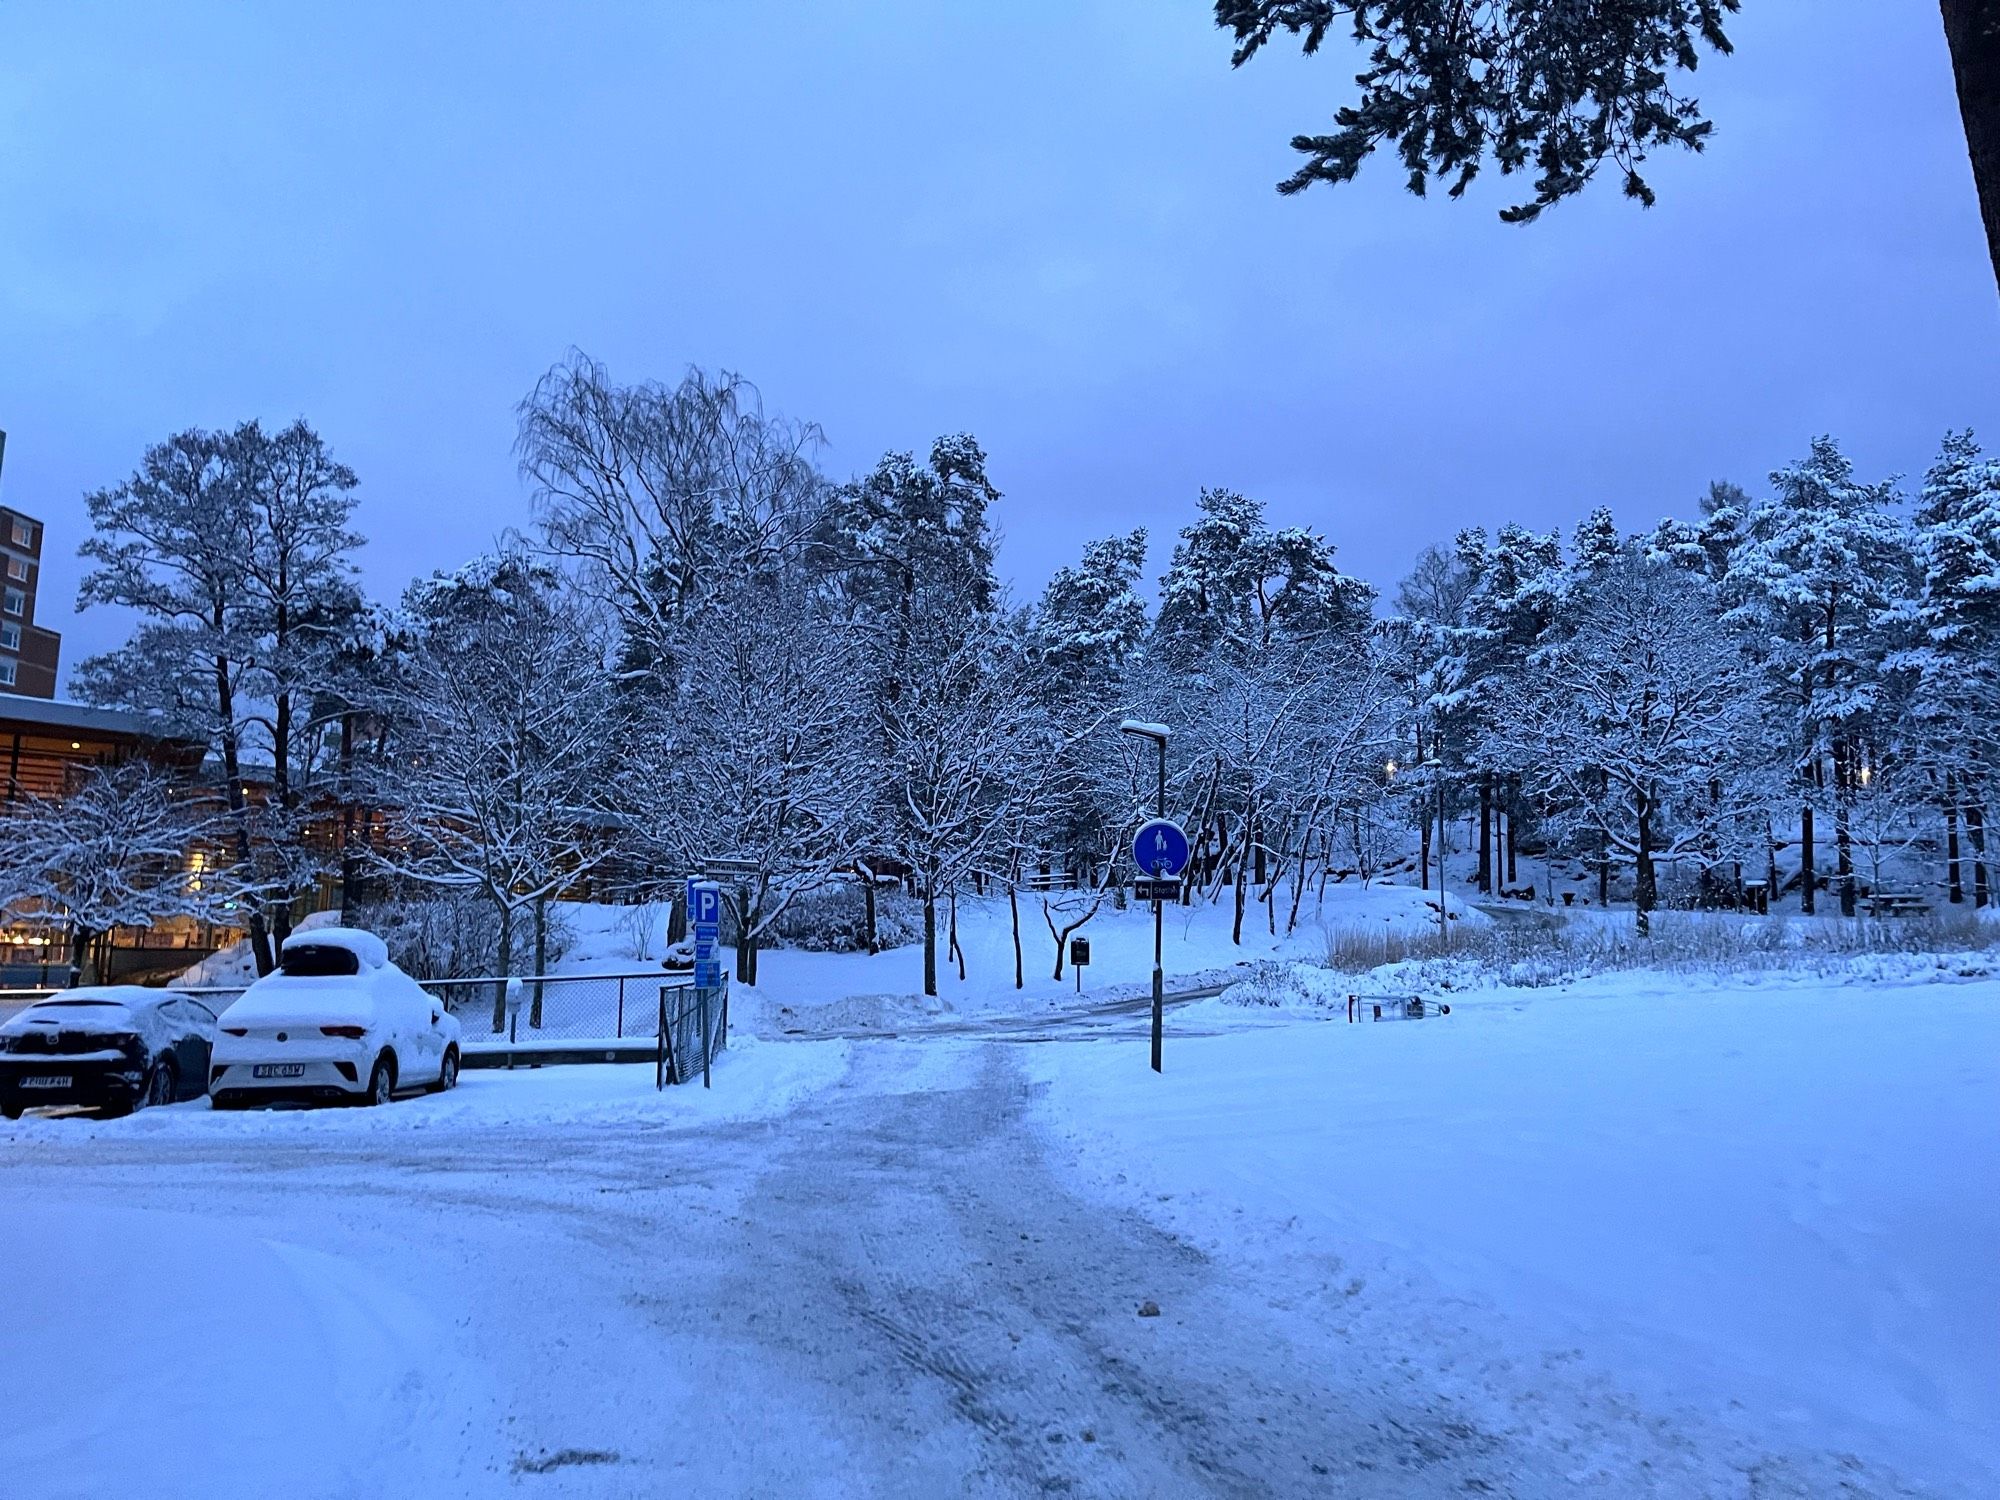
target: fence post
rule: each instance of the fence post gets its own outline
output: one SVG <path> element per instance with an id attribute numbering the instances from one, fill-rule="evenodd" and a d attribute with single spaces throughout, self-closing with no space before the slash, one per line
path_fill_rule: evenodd
<path id="1" fill-rule="evenodd" d="M 713 1049 L 711 1036 L 708 1023 L 711 991 L 705 987 L 698 991 L 700 998 L 701 1013 L 700 1018 L 702 1040 L 704 1088 L 710 1088 L 711 1057 Z"/>
<path id="2" fill-rule="evenodd" d="M 659 991 L 658 1034 L 656 1065 L 656 1091 L 662 1090 L 665 1085 L 668 1051 L 668 1033 L 666 1004 L 667 986 L 662 984 Z"/>
<path id="3" fill-rule="evenodd" d="M 620 976 L 618 980 L 617 1003 L 616 1036 L 622 1040 L 622 1031 L 625 991 L 624 977 Z"/>

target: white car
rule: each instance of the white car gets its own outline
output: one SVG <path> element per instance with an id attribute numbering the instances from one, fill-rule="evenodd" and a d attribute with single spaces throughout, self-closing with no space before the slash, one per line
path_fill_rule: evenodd
<path id="1" fill-rule="evenodd" d="M 440 1092 L 456 1085 L 459 1067 L 460 1026 L 456 1018 L 391 961 L 380 937 L 355 929 L 328 927 L 293 933 L 282 945 L 279 969 L 252 984 L 221 1016 L 212 1059 L 210 1094 L 214 1108 L 233 1108 L 262 1102 L 348 1100 L 377 1106 L 398 1092 L 421 1088 Z"/>

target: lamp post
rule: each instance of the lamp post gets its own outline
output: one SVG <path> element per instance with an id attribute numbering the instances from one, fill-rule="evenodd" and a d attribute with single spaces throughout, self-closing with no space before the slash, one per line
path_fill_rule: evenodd
<path id="1" fill-rule="evenodd" d="M 1163 979 L 1163 907 L 1157 885 L 1158 870 L 1143 872 L 1156 877 L 1152 904 L 1155 923 L 1154 963 L 1152 970 L 1152 1011 L 1151 1066 L 1156 1073 L 1162 1071 L 1164 990 Z M 1157 750 L 1156 817 L 1164 819 L 1166 815 L 1166 759 L 1169 730 L 1163 725 L 1128 719 L 1120 724 L 1121 733 L 1152 742 Z"/>
<path id="2" fill-rule="evenodd" d="M 1446 838 L 1444 766 L 1440 757 L 1434 755 L 1421 763 L 1420 768 L 1432 772 L 1434 781 L 1437 829 L 1436 847 L 1437 869 L 1437 888 L 1441 946 L 1448 946 L 1449 936 L 1445 878 L 1445 860 Z"/>

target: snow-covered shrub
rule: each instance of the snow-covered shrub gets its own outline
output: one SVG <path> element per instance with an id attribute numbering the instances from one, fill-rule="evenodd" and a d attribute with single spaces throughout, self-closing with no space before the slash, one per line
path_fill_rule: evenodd
<path id="1" fill-rule="evenodd" d="M 1655 912 L 1650 936 L 1640 936 L 1630 915 L 1534 912 L 1487 924 L 1454 924 L 1447 938 L 1435 930 L 1329 927 L 1325 934 L 1325 963 L 1333 971 L 1417 989 L 1461 989 L 1483 985 L 1550 986 L 1601 973 L 1643 969 L 1669 972 L 1704 973 L 1750 970 L 1826 973 L 1876 972 L 1988 972 L 2000 958 L 2000 928 L 1966 908 L 1923 916 L 1887 919 L 1764 917 L 1730 913 Z"/>
<path id="2" fill-rule="evenodd" d="M 394 963 L 419 979 L 473 978 L 496 974 L 499 968 L 500 920 L 498 908 L 475 893 L 445 890 L 389 898 L 355 910 L 348 921 L 383 937 Z M 547 961 L 552 964 L 571 946 L 572 932 L 558 902 L 547 907 Z M 516 915 L 513 968 L 520 973 L 532 968 L 534 956 L 532 913 Z"/>
<path id="3" fill-rule="evenodd" d="M 612 924 L 614 933 L 621 941 L 620 954 L 642 963 L 652 961 L 663 944 L 672 903 L 666 900 L 646 900 L 621 909 Z"/>
<path id="4" fill-rule="evenodd" d="M 819 952 L 860 952 L 866 950 L 866 895 L 856 882 L 843 881 L 800 894 L 771 929 L 784 946 Z M 877 893 L 876 927 L 878 944 L 884 949 L 921 940 L 921 907 L 897 887 L 880 887 Z"/>

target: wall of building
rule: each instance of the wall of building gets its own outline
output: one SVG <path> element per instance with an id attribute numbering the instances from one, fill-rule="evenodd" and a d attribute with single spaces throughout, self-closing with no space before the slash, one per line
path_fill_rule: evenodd
<path id="1" fill-rule="evenodd" d="M 0 504 L 0 693 L 54 699 L 60 662 L 60 634 L 35 624 L 43 553 L 46 542 L 45 529 L 39 519 Z M 0 463 L 4 463 L 4 434 L 0 434 Z"/>

